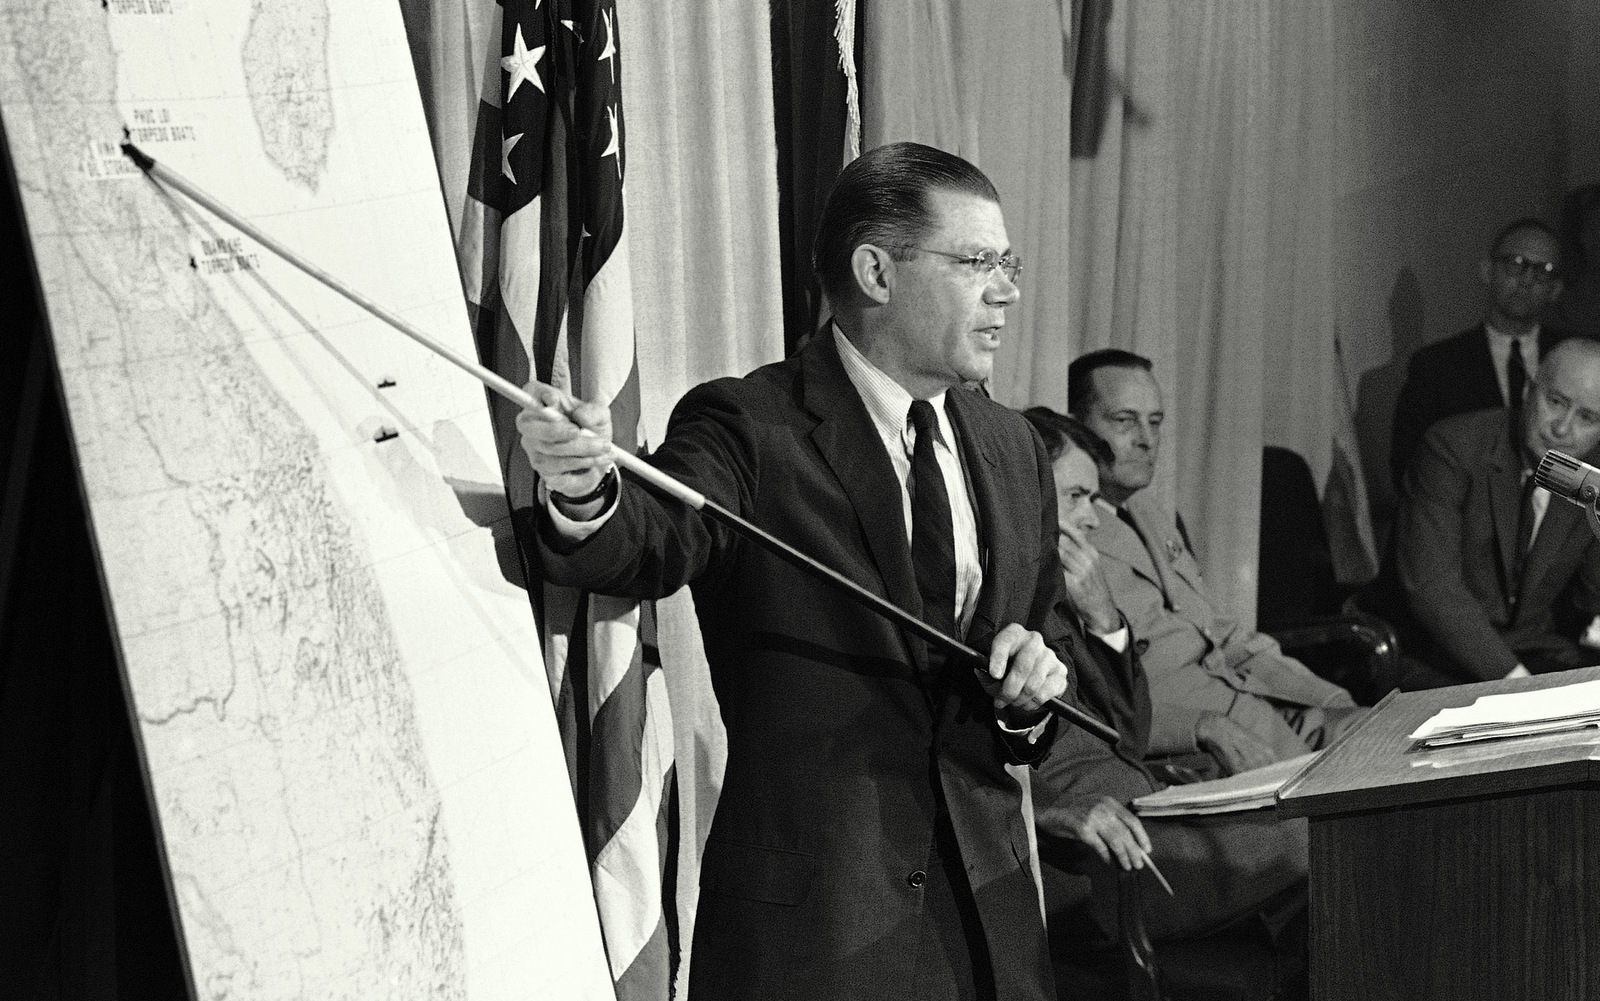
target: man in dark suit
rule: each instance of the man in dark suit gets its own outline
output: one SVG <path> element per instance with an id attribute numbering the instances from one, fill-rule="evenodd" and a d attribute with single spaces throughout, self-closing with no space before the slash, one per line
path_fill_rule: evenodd
<path id="1" fill-rule="evenodd" d="M 1170 897 L 1153 886 L 1142 897 L 1144 927 L 1156 942 L 1194 936 L 1242 921 L 1257 921 L 1274 932 L 1305 905 L 1309 831 L 1303 819 L 1280 820 L 1267 811 L 1199 817 L 1161 817 L 1142 820 L 1127 809 L 1132 800 L 1165 787 L 1145 765 L 1151 730 L 1151 702 L 1146 674 L 1136 657 L 1122 662 L 1083 665 L 1076 682 L 1082 704 L 1115 726 L 1122 738 L 1115 750 L 1079 731 L 1063 732 L 1032 781 L 1053 953 L 1066 964 L 1083 952 L 1106 948 L 1117 940 L 1120 898 L 1110 865 L 1090 880 L 1074 874 L 1073 844 L 1086 844 L 1106 862 L 1130 869 L 1139 850 L 1149 850 L 1177 891 Z M 1122 622 L 1090 537 L 1099 526 L 1100 467 L 1114 464 L 1111 447 L 1076 419 L 1036 406 L 1024 413 L 1039 431 L 1051 458 L 1061 536 L 1057 547 L 1068 598 L 1062 614 L 1081 617 L 1090 630 L 1108 633 Z M 1273 936 L 1287 954 L 1303 953 L 1305 941 Z"/>
<path id="2" fill-rule="evenodd" d="M 1524 382 L 1550 347 L 1566 335 L 1540 325 L 1539 316 L 1562 293 L 1560 242 L 1553 230 L 1540 220 L 1523 217 L 1502 228 L 1491 241 L 1488 256 L 1479 263 L 1479 277 L 1487 292 L 1488 308 L 1483 323 L 1417 350 L 1408 361 L 1407 374 L 1396 403 L 1390 454 L 1391 473 L 1397 488 L 1424 433 L 1436 422 L 1452 415 L 1493 407 L 1508 407 L 1521 400 Z"/>
<path id="3" fill-rule="evenodd" d="M 1600 655 L 1580 647 L 1555 627 L 1553 607 L 1566 587 L 1588 615 L 1600 612 L 1600 545 L 1591 535 L 1581 510 L 1535 485 L 1530 472 L 1551 448 L 1593 461 L 1600 442 L 1600 342 L 1572 337 L 1550 349 L 1527 388 L 1520 419 L 1515 425 L 1506 409 L 1483 410 L 1442 420 L 1427 433 L 1403 480 L 1394 536 L 1394 554 L 1380 580 L 1378 594 L 1391 596 L 1380 611 L 1394 620 L 1409 662 L 1401 688 L 1432 687 L 1570 668 L 1596 662 Z"/>
<path id="4" fill-rule="evenodd" d="M 835 311 L 834 324 L 788 361 L 695 388 L 678 405 L 652 463 L 705 495 L 988 655 L 985 680 L 829 586 L 686 507 L 611 474 L 608 412 L 536 385 L 529 388 L 547 408 L 521 416 L 523 442 L 550 502 L 536 513 L 542 570 L 553 581 L 648 598 L 691 585 L 728 742 L 725 782 L 703 858 L 689 991 L 699 998 L 1052 998 L 1054 994 L 1018 785 L 1004 766 L 1039 761 L 1055 736 L 1038 707 L 1068 690 L 1068 663 L 1119 656 L 1054 613 L 1063 589 L 1054 559 L 1056 523 L 1049 459 L 1021 416 L 959 386 L 988 377 L 1018 275 L 994 188 L 975 167 L 952 155 L 908 142 L 870 151 L 843 170 L 819 220 L 813 260 Z"/>

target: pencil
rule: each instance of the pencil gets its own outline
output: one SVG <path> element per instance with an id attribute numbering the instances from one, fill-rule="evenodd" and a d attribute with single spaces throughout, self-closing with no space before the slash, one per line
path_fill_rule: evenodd
<path id="1" fill-rule="evenodd" d="M 1156 865 L 1152 856 L 1147 852 L 1141 852 L 1142 859 L 1156 879 L 1170 896 L 1175 896 L 1175 891 Z"/>

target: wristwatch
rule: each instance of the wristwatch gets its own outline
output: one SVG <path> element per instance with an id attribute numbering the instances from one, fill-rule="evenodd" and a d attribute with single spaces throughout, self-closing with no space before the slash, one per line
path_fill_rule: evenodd
<path id="1" fill-rule="evenodd" d="M 607 471 L 592 490 L 582 495 L 576 496 L 568 495 L 554 489 L 550 489 L 550 497 L 568 506 L 576 507 L 598 500 L 603 497 L 617 478 L 617 467 L 613 465 Z"/>

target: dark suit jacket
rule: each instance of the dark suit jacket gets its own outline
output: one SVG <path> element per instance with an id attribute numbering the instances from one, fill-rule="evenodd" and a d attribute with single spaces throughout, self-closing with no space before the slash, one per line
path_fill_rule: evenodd
<path id="1" fill-rule="evenodd" d="M 1119 932 L 1119 898 L 1109 867 L 1087 866 L 1093 877 L 1083 877 L 1082 849 L 1051 832 L 1061 827 L 1051 816 L 1084 797 L 1107 796 L 1124 803 L 1164 787 L 1144 766 L 1151 729 L 1151 701 L 1145 671 L 1137 657 L 1114 662 L 1103 659 L 1079 672 L 1078 687 L 1082 705 L 1117 728 L 1122 739 L 1114 751 L 1081 731 L 1065 727 L 1032 782 L 1052 949 L 1059 961 L 1070 963 L 1074 954 L 1111 945 Z M 1143 822 L 1152 843 L 1152 854 L 1177 893 L 1170 897 L 1154 886 L 1141 894 L 1146 930 L 1157 941 L 1196 935 L 1222 926 L 1269 905 L 1288 889 L 1303 888 L 1308 869 L 1308 832 L 1305 820 L 1283 820 L 1268 811 L 1210 816 L 1147 818 Z"/>
<path id="2" fill-rule="evenodd" d="M 1479 325 L 1416 350 L 1408 362 L 1406 377 L 1396 403 L 1390 454 L 1391 475 L 1397 488 L 1401 484 L 1406 467 L 1428 427 L 1447 417 L 1477 410 L 1504 406 L 1484 326 Z M 1541 325 L 1538 350 L 1541 357 L 1568 333 Z"/>
<path id="3" fill-rule="evenodd" d="M 1578 666 L 1585 661 L 1575 644 L 1557 632 L 1552 614 L 1557 597 L 1571 583 L 1578 584 L 1574 597 L 1589 611 L 1600 611 L 1600 544 L 1593 538 L 1578 507 L 1553 496 L 1526 561 L 1520 590 L 1513 590 L 1512 581 L 1521 499 L 1522 461 L 1512 440 L 1508 413 L 1502 408 L 1451 417 L 1430 429 L 1406 474 L 1395 524 L 1393 573 L 1405 602 L 1397 617 L 1403 648 L 1463 682 L 1501 678 L 1523 659 Z"/>
<path id="4" fill-rule="evenodd" d="M 691 584 L 729 748 L 724 784 L 704 855 L 692 961 L 691 996 L 702 998 L 871 998 L 903 996 L 917 984 L 917 943 L 929 934 L 920 880 L 907 877 L 929 867 L 939 782 L 972 887 L 1002 999 L 1054 999 L 1018 786 L 1003 765 L 1042 757 L 1052 735 L 1032 746 L 1002 739 L 991 704 L 968 669 L 945 670 L 919 643 L 838 591 L 682 506 L 629 482 L 610 521 L 575 549 L 561 542 L 541 518 L 541 557 L 549 579 L 606 593 L 651 597 Z M 862 401 L 845 373 L 832 337 L 822 336 L 786 362 L 696 387 L 679 402 L 653 464 L 905 609 L 920 609 L 898 482 Z M 977 511 L 985 577 L 966 642 L 983 652 L 1000 626 L 1014 621 L 1039 630 L 1070 662 L 1092 660 L 1075 628 L 1052 612 L 1064 590 L 1055 555 L 1056 517 L 1050 460 L 1021 416 L 973 393 L 952 389 L 947 403 Z"/>

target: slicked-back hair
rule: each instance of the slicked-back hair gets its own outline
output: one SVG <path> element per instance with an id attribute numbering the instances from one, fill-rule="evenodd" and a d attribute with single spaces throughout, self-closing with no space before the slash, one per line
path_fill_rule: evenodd
<path id="1" fill-rule="evenodd" d="M 1086 453 L 1098 466 L 1107 467 L 1114 463 L 1114 455 L 1108 443 L 1074 416 L 1065 415 L 1043 406 L 1034 406 L 1023 411 L 1023 415 L 1039 432 L 1044 442 L 1050 460 L 1054 462 L 1066 452 L 1069 444 Z"/>
<path id="2" fill-rule="evenodd" d="M 836 180 L 818 221 L 813 247 L 813 268 L 834 305 L 847 301 L 852 280 L 850 260 L 854 250 L 865 243 L 887 248 L 894 260 L 905 260 L 910 254 L 890 247 L 918 244 L 932 222 L 929 192 L 935 189 L 970 194 L 999 204 L 999 195 L 984 173 L 966 160 L 942 150 L 912 142 L 898 142 L 870 149 L 845 167 Z"/>
<path id="3" fill-rule="evenodd" d="M 1150 359 L 1136 353 L 1116 348 L 1105 348 L 1083 354 L 1069 364 L 1068 375 L 1068 408 L 1071 413 L 1081 417 L 1095 398 L 1096 393 L 1094 373 L 1103 368 L 1118 368 L 1153 371 L 1153 364 Z"/>
<path id="4" fill-rule="evenodd" d="M 1522 217 L 1504 225 L 1494 235 L 1489 246 L 1489 255 L 1491 259 L 1499 255 L 1503 244 L 1514 234 L 1524 231 L 1538 231 L 1549 237 L 1557 245 L 1558 252 L 1563 243 L 1553 227 L 1537 217 Z M 1558 274 L 1562 269 L 1562 261 L 1556 261 Z"/>

